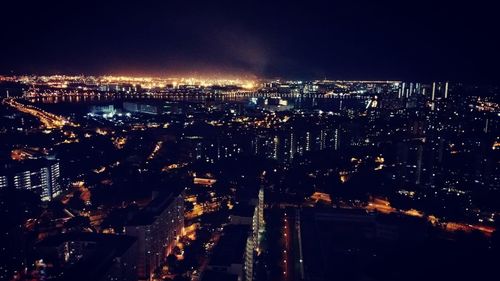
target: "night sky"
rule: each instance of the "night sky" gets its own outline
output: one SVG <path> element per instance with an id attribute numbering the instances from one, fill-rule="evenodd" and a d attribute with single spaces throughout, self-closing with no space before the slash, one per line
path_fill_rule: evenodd
<path id="1" fill-rule="evenodd" d="M 463 5 L 457 1 L 400 1 L 396 2 L 374 1 L 257 1 L 128 1 L 77 1 L 11 1 L 1 4 L 0 13 L 1 34 L 0 47 L 0 74 L 23 74 L 27 73 L 46 74 L 64 73 L 79 74 L 117 74 L 171 76 L 187 75 L 210 76 L 241 76 L 271 78 L 330 79 L 394 79 L 499 82 L 500 25 L 498 11 L 493 5 L 476 0 Z"/>

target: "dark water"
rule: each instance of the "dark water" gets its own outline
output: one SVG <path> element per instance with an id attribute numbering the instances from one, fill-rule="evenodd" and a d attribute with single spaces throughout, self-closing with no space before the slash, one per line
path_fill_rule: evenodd
<path id="1" fill-rule="evenodd" d="M 134 96 L 130 95 L 108 94 L 110 95 L 74 96 L 49 96 L 29 98 L 29 101 L 50 110 L 55 110 L 61 112 L 71 112 L 75 113 L 79 111 L 86 112 L 92 105 L 106 105 L 111 104 L 118 108 L 122 107 L 123 102 L 127 101 L 142 102 L 150 104 L 159 105 L 167 103 L 180 103 L 187 104 L 191 103 L 230 104 L 240 104 L 252 107 L 258 106 L 272 110 L 291 110 L 295 109 L 312 110 L 317 110 L 338 112 L 350 109 L 359 110 L 365 108 L 371 96 L 360 96 L 328 97 L 317 95 L 309 95 L 300 97 L 292 95 L 281 95 L 265 96 L 256 94 L 240 95 L 178 95 L 166 96 L 138 95 Z"/>

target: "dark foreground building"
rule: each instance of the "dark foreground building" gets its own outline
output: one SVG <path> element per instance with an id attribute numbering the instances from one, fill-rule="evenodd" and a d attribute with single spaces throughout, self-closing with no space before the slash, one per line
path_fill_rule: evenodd
<path id="1" fill-rule="evenodd" d="M 69 233 L 49 237 L 40 242 L 35 245 L 35 249 L 38 254 L 44 258 L 37 261 L 41 278 L 41 280 L 47 279 L 65 281 L 86 281 L 90 280 L 101 281 L 112 281 L 116 280 L 129 281 L 133 281 L 137 280 L 136 269 L 136 238 L 128 236 L 91 233 Z"/>
<path id="2" fill-rule="evenodd" d="M 220 239 L 213 251 L 210 261 L 207 267 L 207 271 L 203 273 L 202 281 L 229 280 L 244 280 L 244 271 L 246 247 L 247 238 L 251 235 L 251 229 L 249 225 L 243 225 L 228 225 L 224 227 L 224 230 Z"/>
<path id="3" fill-rule="evenodd" d="M 163 264 L 167 256 L 171 252 L 183 230 L 184 226 L 184 200 L 181 192 L 175 192 L 171 193 L 159 193 L 154 199 L 129 222 L 125 229 L 126 234 L 137 238 L 137 273 L 140 280 L 149 280 L 155 270 Z"/>
<path id="4" fill-rule="evenodd" d="M 429 225 L 424 219 L 406 216 L 386 215 L 371 213 L 362 210 L 340 209 L 324 209 L 307 208 L 291 211 L 296 220 L 293 226 L 291 245 L 292 259 L 288 262 L 293 263 L 291 275 L 300 280 L 313 280 L 318 281 L 325 280 L 378 280 L 372 279 L 374 263 L 389 252 L 397 252 L 400 245 L 417 245 L 423 242 L 428 235 Z"/>

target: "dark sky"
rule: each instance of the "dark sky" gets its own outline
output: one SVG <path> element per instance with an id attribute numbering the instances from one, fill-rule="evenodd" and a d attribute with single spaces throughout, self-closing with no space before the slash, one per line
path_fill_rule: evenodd
<path id="1" fill-rule="evenodd" d="M 244 75 L 272 78 L 392 79 L 472 81 L 499 82 L 500 28 L 498 9 L 486 1 L 437 1 L 299 1 L 247 1 L 243 0 L 223 1 L 210 0 L 202 1 L 129 1 L 81 1 L 77 0 L 57 1 L 30 1 L 14 0 L 0 3 L 0 73 L 22 73 L 123 74 L 163 76 L 192 74 L 203 76 Z"/>

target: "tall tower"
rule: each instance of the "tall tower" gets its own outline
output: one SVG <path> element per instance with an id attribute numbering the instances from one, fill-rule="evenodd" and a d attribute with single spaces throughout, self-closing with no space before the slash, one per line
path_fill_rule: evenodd
<path id="1" fill-rule="evenodd" d="M 254 257 L 254 253 L 255 245 L 251 235 L 247 239 L 246 245 L 245 258 L 245 280 L 248 281 L 252 281 L 253 279 L 253 271 Z"/>
<path id="2" fill-rule="evenodd" d="M 308 130 L 306 133 L 306 142 L 305 149 L 306 151 L 310 151 L 311 149 L 311 138 L 310 133 Z"/>
<path id="3" fill-rule="evenodd" d="M 339 130 L 337 127 L 335 130 L 335 134 L 334 149 L 337 150 L 338 150 L 339 146 Z"/>
<path id="4" fill-rule="evenodd" d="M 264 189 L 262 186 L 259 191 L 258 198 L 258 207 L 259 225 L 260 226 L 259 229 L 260 232 L 263 232 L 265 228 L 264 213 Z"/>
<path id="5" fill-rule="evenodd" d="M 253 271 L 255 254 L 259 255 L 261 251 L 261 243 L 265 229 L 264 213 L 264 191 L 263 187 L 261 187 L 258 194 L 258 202 L 256 206 L 255 206 L 252 224 L 252 232 L 247 239 L 246 245 L 245 260 L 245 281 L 252 281 L 254 275 Z"/>
<path id="6" fill-rule="evenodd" d="M 258 206 L 255 206 L 253 215 L 252 220 L 252 233 L 254 248 L 257 243 L 258 241 L 258 229 L 259 225 L 258 214 Z"/>
<path id="7" fill-rule="evenodd" d="M 417 162 L 416 169 L 417 167 L 416 174 L 416 178 L 415 182 L 418 186 L 421 182 L 422 166 L 423 150 L 423 145 L 421 144 L 419 144 L 417 150 Z"/>
<path id="8" fill-rule="evenodd" d="M 433 82 L 432 87 L 431 103 L 431 109 L 434 110 L 435 108 L 435 98 L 436 84 L 437 83 Z"/>
<path id="9" fill-rule="evenodd" d="M 274 159 L 278 160 L 279 156 L 279 140 L 278 136 L 275 136 L 273 140 L 273 146 L 274 144 L 273 151 L 273 157 Z"/>
<path id="10" fill-rule="evenodd" d="M 253 241 L 255 250 L 258 252 L 260 251 L 260 246 L 265 228 L 264 213 L 263 215 L 264 209 L 264 190 L 262 187 L 259 191 L 258 198 L 258 203 L 254 210 L 253 220 L 252 224 L 253 236 Z"/>
<path id="11" fill-rule="evenodd" d="M 323 128 L 320 132 L 320 150 L 322 150 L 326 149 L 326 132 Z"/>

